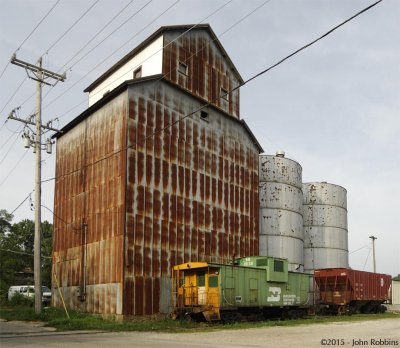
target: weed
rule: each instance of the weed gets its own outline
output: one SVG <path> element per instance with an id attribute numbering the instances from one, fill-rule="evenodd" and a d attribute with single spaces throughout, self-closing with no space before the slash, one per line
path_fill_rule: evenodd
<path id="1" fill-rule="evenodd" d="M 65 312 L 59 308 L 44 308 L 40 315 L 36 315 L 32 307 L 22 306 L 11 307 L 2 305 L 0 309 L 0 317 L 9 320 L 44 321 L 47 326 L 54 327 L 61 331 L 72 330 L 90 330 L 113 331 L 148 331 L 171 332 L 181 332 L 212 331 L 226 329 L 243 329 L 278 326 L 291 326 L 326 323 L 331 322 L 360 321 L 391 318 L 399 318 L 399 314 L 390 313 L 331 317 L 322 317 L 318 316 L 305 319 L 280 321 L 273 320 L 269 321 L 251 322 L 242 322 L 224 325 L 192 322 L 167 319 L 159 319 L 137 320 L 124 322 L 120 322 L 114 319 L 105 319 L 97 315 L 92 315 L 76 311 L 69 311 L 70 319 L 67 318 Z"/>

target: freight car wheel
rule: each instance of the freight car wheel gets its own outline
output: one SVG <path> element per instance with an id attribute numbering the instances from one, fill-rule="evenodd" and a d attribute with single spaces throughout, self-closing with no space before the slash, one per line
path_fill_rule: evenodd
<path id="1" fill-rule="evenodd" d="M 241 321 L 242 318 L 240 314 L 236 312 L 224 312 L 222 313 L 221 314 L 221 319 L 224 324 L 228 324 L 233 323 L 240 321 Z"/>
<path id="2" fill-rule="evenodd" d="M 192 322 L 192 317 L 190 313 L 185 313 L 183 317 L 183 320 L 189 323 Z"/>
<path id="3" fill-rule="evenodd" d="M 344 305 L 338 307 L 338 315 L 345 315 L 347 311 L 347 310 L 346 306 L 342 306 Z"/>

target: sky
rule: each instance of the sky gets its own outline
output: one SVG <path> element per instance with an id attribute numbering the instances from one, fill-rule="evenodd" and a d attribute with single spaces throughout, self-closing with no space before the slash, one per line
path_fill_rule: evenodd
<path id="1" fill-rule="evenodd" d="M 246 121 L 267 154 L 274 154 L 278 150 L 284 150 L 287 157 L 298 161 L 303 167 L 303 182 L 325 181 L 345 187 L 347 191 L 350 267 L 372 272 L 371 234 L 376 236 L 376 258 L 377 272 L 395 275 L 400 274 L 400 229 L 398 221 L 400 210 L 400 34 L 399 26 L 400 6 L 399 0 L 385 0 L 348 23 L 327 37 L 241 88 L 241 117 Z M 8 63 L 13 53 L 21 60 L 35 64 L 42 55 L 44 68 L 59 73 L 66 72 L 67 80 L 43 88 L 43 123 L 58 118 L 51 125 L 60 129 L 87 108 L 88 100 L 83 90 L 111 66 L 160 27 L 166 25 L 209 23 L 243 78 L 248 79 L 319 36 L 374 2 L 363 0 L 137 0 L 0 0 L 0 182 L 0 208 L 14 213 L 14 223 L 26 218 L 35 219 L 29 198 L 19 206 L 34 188 L 34 153 L 22 145 L 22 123 L 5 120 L 12 110 L 20 105 L 17 115 L 23 119 L 34 113 L 36 82 L 27 78 L 24 69 Z M 42 180 L 48 180 L 42 186 L 42 219 L 52 221 L 55 157 L 54 150 L 52 156 L 43 152 Z"/>

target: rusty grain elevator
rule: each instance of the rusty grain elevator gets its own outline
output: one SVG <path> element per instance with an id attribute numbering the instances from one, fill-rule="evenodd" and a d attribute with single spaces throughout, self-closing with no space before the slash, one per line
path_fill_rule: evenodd
<path id="1" fill-rule="evenodd" d="M 85 90 L 89 95 L 89 107 L 63 128 L 57 136 L 57 145 L 53 255 L 53 305 L 62 306 L 60 292 L 68 307 L 96 313 L 126 316 L 168 313 L 170 297 L 170 274 L 172 265 L 188 261 L 225 261 L 232 258 L 259 254 L 259 242 L 258 154 L 263 150 L 239 114 L 239 90 L 226 94 L 243 81 L 209 24 L 194 26 L 187 25 L 162 27 L 108 70 Z"/>

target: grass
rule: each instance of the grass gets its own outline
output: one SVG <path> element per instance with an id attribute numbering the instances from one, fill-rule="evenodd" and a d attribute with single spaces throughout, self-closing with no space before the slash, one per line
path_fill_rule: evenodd
<path id="1" fill-rule="evenodd" d="M 218 324 L 198 323 L 167 319 L 156 319 L 137 320 L 126 322 L 121 322 L 110 319 L 105 319 L 100 316 L 86 314 L 76 311 L 69 311 L 70 319 L 67 318 L 65 313 L 62 309 L 56 308 L 45 308 L 40 315 L 36 315 L 32 307 L 17 306 L 11 307 L 3 304 L 0 308 L 0 318 L 7 320 L 34 321 L 43 321 L 48 326 L 54 327 L 60 331 L 77 330 L 123 331 L 147 331 L 170 332 L 183 332 L 212 331 L 224 329 L 244 329 L 268 327 L 281 326 L 291 326 L 326 323 L 331 322 L 343 322 L 373 320 L 392 318 L 400 318 L 400 314 L 389 313 L 369 315 L 361 315 L 330 317 L 312 317 L 304 319 L 280 321 L 244 322 L 224 325 Z"/>

